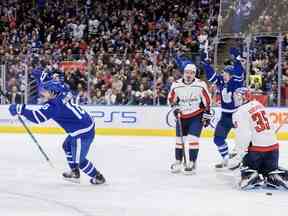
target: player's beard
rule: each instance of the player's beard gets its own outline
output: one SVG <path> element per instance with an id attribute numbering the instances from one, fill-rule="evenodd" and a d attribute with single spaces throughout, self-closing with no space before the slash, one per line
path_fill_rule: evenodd
<path id="1" fill-rule="evenodd" d="M 183 77 L 185 83 L 187 84 L 191 84 L 193 82 L 194 78 L 191 76 L 185 77 L 184 75 L 184 79 Z"/>

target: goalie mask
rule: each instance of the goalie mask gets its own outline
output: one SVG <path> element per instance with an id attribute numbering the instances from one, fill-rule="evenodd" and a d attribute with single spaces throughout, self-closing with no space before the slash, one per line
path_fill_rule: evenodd
<path id="1" fill-rule="evenodd" d="M 251 91 L 247 88 L 243 88 L 245 87 L 241 88 L 240 88 L 235 91 L 233 96 L 234 98 L 234 102 L 236 107 L 238 107 L 242 105 L 247 103 L 252 100 L 252 95 Z"/>
<path id="2" fill-rule="evenodd" d="M 195 77 L 197 70 L 196 66 L 193 64 L 187 64 L 184 69 L 183 76 L 185 83 L 189 83 L 188 84 L 192 82 L 195 78 Z"/>

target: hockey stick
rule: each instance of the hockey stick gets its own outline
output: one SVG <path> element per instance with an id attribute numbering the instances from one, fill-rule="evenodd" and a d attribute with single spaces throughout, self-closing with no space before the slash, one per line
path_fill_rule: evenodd
<path id="1" fill-rule="evenodd" d="M 183 155 L 184 163 L 185 167 L 187 164 L 186 153 L 185 148 L 185 144 L 183 135 L 183 131 L 181 117 L 181 113 L 178 113 L 177 119 L 179 127 L 179 132 L 182 146 L 183 150 Z"/>
<path id="2" fill-rule="evenodd" d="M 283 121 L 277 128 L 275 131 L 275 134 L 277 134 L 282 127 L 282 125 L 283 127 L 285 123 Z"/>
<path id="3" fill-rule="evenodd" d="M 46 160 L 53 169 L 54 167 L 51 161 L 48 156 L 43 149 L 33 134 L 20 115 L 17 115 L 18 119 L 21 123 L 23 127 L 24 127 L 26 131 L 30 136 L 31 138 L 34 142 Z M 0 93 L 10 104 L 10 102 L 6 94 L 5 95 L 1 88 L 0 87 Z"/>

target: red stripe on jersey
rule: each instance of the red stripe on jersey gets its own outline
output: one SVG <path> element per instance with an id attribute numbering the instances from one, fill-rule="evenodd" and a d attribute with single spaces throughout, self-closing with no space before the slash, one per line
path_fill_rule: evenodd
<path id="1" fill-rule="evenodd" d="M 206 110 L 210 110 L 211 102 L 209 95 L 205 89 L 203 87 L 202 92 L 202 93 L 206 101 Z"/>
<path id="2" fill-rule="evenodd" d="M 175 101 L 176 94 L 174 90 L 174 88 L 171 92 L 170 96 L 168 100 L 169 100 L 170 104 L 173 104 Z"/>
<path id="3" fill-rule="evenodd" d="M 204 108 L 203 110 L 202 108 L 192 113 L 187 114 L 183 114 L 181 115 L 181 119 L 187 119 L 198 115 L 202 113 L 203 111 L 204 113 Z"/>
<path id="4" fill-rule="evenodd" d="M 279 149 L 279 145 L 277 142 L 276 144 L 269 146 L 251 146 L 248 148 L 248 152 L 269 152 Z"/>

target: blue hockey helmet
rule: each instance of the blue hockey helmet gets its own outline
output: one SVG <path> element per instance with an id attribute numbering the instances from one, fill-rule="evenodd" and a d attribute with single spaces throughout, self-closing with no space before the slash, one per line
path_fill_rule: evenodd
<path id="1" fill-rule="evenodd" d="M 40 91 L 48 91 L 54 94 L 56 94 L 56 95 L 65 91 L 65 88 L 59 81 L 51 80 L 46 82 L 41 83 L 40 87 Z"/>

